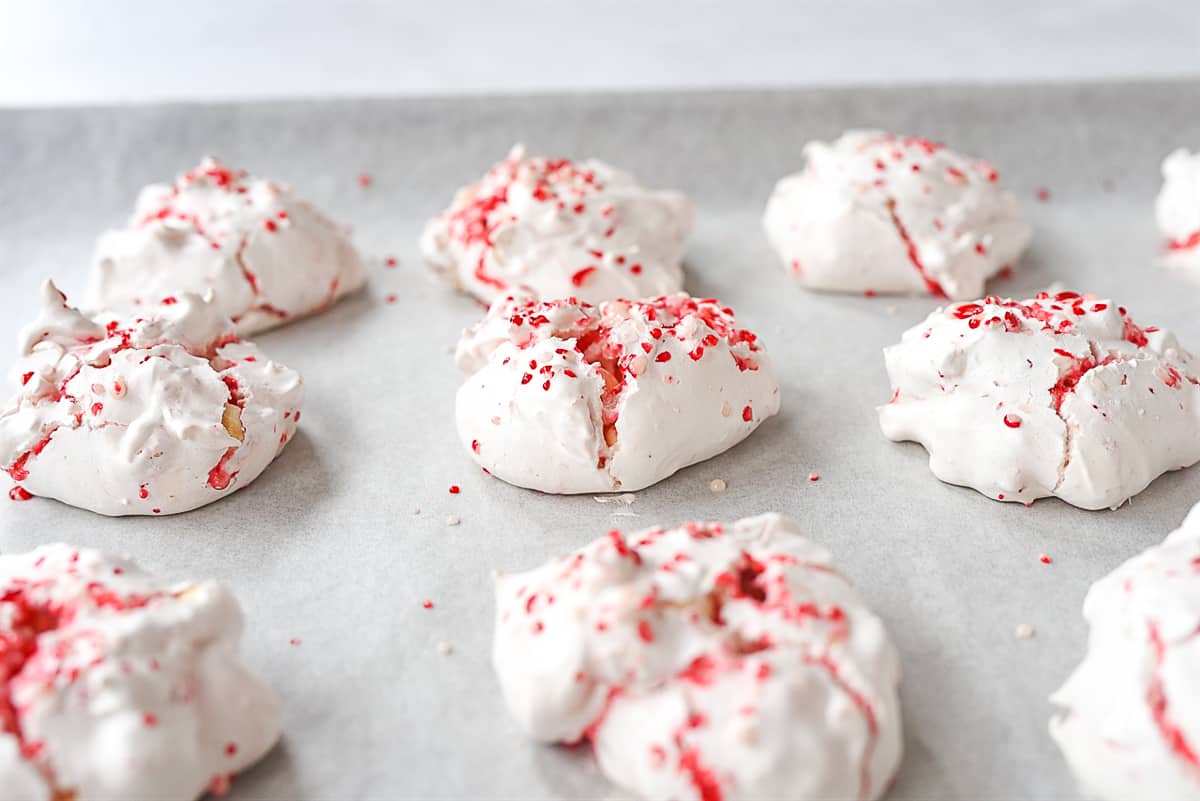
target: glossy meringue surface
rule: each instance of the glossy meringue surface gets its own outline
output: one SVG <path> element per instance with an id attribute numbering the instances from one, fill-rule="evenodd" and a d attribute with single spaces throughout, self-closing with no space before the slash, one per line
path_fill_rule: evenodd
<path id="1" fill-rule="evenodd" d="M 713 299 L 694 299 L 682 293 L 638 301 L 612 301 L 593 306 L 573 299 L 543 302 L 509 296 L 496 301 L 481 322 L 463 334 L 456 357 L 466 376 L 456 400 L 459 437 L 472 458 L 492 475 L 517 485 L 552 493 L 633 491 L 647 487 L 692 464 L 713 457 L 742 441 L 780 408 L 780 388 L 766 350 L 753 332 L 740 328 L 732 310 Z"/>
<path id="2" fill-rule="evenodd" d="M 1169 154 L 1163 162 L 1161 169 L 1163 184 L 1155 203 L 1155 214 L 1160 232 L 1165 239 L 1168 256 L 1190 262 L 1200 262 L 1200 151 L 1193 153 L 1182 147 Z"/>
<path id="3" fill-rule="evenodd" d="M 111 799 L 192 801 L 209 791 L 223 795 L 232 777 L 264 756 L 280 736 L 280 706 L 273 691 L 243 666 L 236 652 L 242 631 L 242 611 L 229 591 L 214 581 L 169 584 L 141 570 L 134 562 L 89 549 L 59 544 L 42 546 L 28 553 L 0 555 L 0 740 L 0 799 L 7 801 L 107 801 Z"/>
<path id="4" fill-rule="evenodd" d="M 899 699 L 900 662 L 883 625 L 835 567 L 827 550 L 805 539 L 798 524 L 777 514 L 765 514 L 731 524 L 689 523 L 670 529 L 658 527 L 626 534 L 617 530 L 529 572 L 498 576 L 493 662 L 509 709 L 527 735 L 547 742 L 592 742 L 601 770 L 616 784 L 646 799 L 875 799 L 884 793 L 899 764 L 902 747 Z"/>
<path id="5" fill-rule="evenodd" d="M 422 253 L 437 275 L 487 304 L 512 291 L 548 300 L 575 297 L 588 302 L 657 296 L 682 290 L 684 249 L 693 218 L 693 206 L 683 193 L 645 189 L 630 175 L 595 158 L 577 163 L 563 158 L 527 157 L 519 145 L 478 182 L 461 188 L 448 208 L 427 223 L 420 242 Z"/>
<path id="6" fill-rule="evenodd" d="M 143 311 L 144 316 L 90 318 L 71 306 L 52 282 L 44 283 L 39 316 L 20 332 L 19 358 L 11 373 L 20 389 L 0 410 L 0 468 L 24 491 L 110 516 L 175 514 L 203 506 L 248 485 L 276 458 L 296 431 L 303 400 L 303 381 L 297 372 L 272 361 L 253 344 L 241 341 L 216 305 L 188 294 Z"/>
<path id="7" fill-rule="evenodd" d="M 804 148 L 807 163 L 803 171 L 779 180 L 767 206 L 763 222 L 769 239 L 791 276 L 808 288 L 830 291 L 879 294 L 925 293 L 962 301 L 983 294 L 987 279 L 1013 266 L 1032 236 L 1016 197 L 1001 185 L 998 171 L 988 162 L 959 154 L 932 140 L 868 130 L 850 130 L 832 143 L 813 141 Z"/>
<path id="8" fill-rule="evenodd" d="M 1198 506 L 1167 540 L 1136 555 L 1091 586 L 1083 603 L 1083 613 L 1090 630 L 1086 656 L 1051 700 L 1058 709 L 1049 730 L 1088 797 L 1113 801 L 1153 798 L 1200 799 L 1200 750 L 1200 643 L 1195 625 L 1200 613 L 1200 510 Z"/>
<path id="9" fill-rule="evenodd" d="M 234 320 L 238 333 L 247 336 L 320 311 L 366 284 L 366 272 L 345 228 L 333 222 L 312 204 L 296 196 L 290 188 L 208 158 L 167 185 L 148 185 L 141 190 L 128 224 L 103 234 L 96 243 L 88 288 L 82 307 L 94 313 L 131 314 L 186 292 L 205 296 L 210 290 L 219 313 Z"/>

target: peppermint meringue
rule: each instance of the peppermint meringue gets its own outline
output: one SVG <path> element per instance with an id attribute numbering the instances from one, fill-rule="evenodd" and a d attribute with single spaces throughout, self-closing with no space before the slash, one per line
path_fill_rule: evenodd
<path id="1" fill-rule="evenodd" d="M 739 521 L 727 529 L 715 523 L 691 523 L 669 530 L 659 527 L 624 536 L 618 530 L 536 570 L 496 578 L 497 618 L 492 660 L 510 711 L 530 737 L 547 742 L 591 741 L 601 770 L 616 784 L 646 799 L 875 799 L 885 791 L 900 762 L 902 749 L 898 657 L 883 625 L 833 565 L 827 551 L 802 537 L 795 522 L 774 513 Z"/>
<path id="2" fill-rule="evenodd" d="M 211 290 L 220 313 L 234 320 L 240 335 L 262 331 L 321 310 L 365 285 L 365 270 L 345 231 L 306 201 L 294 197 L 290 189 L 208 158 L 194 169 L 180 175 L 173 185 L 151 185 L 143 188 L 127 226 L 104 233 L 97 242 L 84 308 L 94 311 L 127 314 L 170 297 L 189 292 L 202 295 Z"/>
<path id="3" fill-rule="evenodd" d="M 21 331 L 15 376 L 22 386 L 6 407 L 0 407 L 0 468 L 28 492 L 107 515 L 172 514 L 203 506 L 249 484 L 272 462 L 295 432 L 304 391 L 299 374 L 268 359 L 255 345 L 240 341 L 218 307 L 188 293 L 146 310 L 137 319 L 89 318 L 70 306 L 51 281 L 44 284 L 40 317 Z"/>
<path id="4" fill-rule="evenodd" d="M 1136 325 L 1121 306 L 1070 291 L 1017 302 L 993 297 L 940 309 L 904 334 L 901 342 L 883 352 L 894 393 L 890 403 L 878 409 L 883 433 L 893 441 L 916 440 L 928 450 L 931 470 L 941 481 L 973 488 L 995 500 L 1027 502 L 1052 495 L 1083 509 L 1116 508 L 1163 473 L 1200 462 L 1200 392 L 1196 362 L 1169 331 Z"/>
<path id="5" fill-rule="evenodd" d="M 1167 240 L 1169 254 L 1200 259 L 1200 151 L 1194 154 L 1181 147 L 1173 152 L 1163 161 L 1162 170 L 1164 184 L 1156 200 L 1156 216 L 1160 231 Z"/>
<path id="6" fill-rule="evenodd" d="M 1050 700 L 1062 710 L 1051 720 L 1050 731 L 1088 796 L 1109 801 L 1144 799 L 1200 799 L 1200 641 L 1196 630 L 1200 615 L 1200 506 L 1161 544 L 1142 552 L 1091 586 L 1082 609 L 1091 629 L 1087 653 L 1072 675 Z"/>
<path id="7" fill-rule="evenodd" d="M 480 323 L 464 333 L 457 347 L 457 363 L 469 375 L 457 394 L 457 425 L 462 442 L 475 461 L 493 475 L 513 484 L 552 493 L 583 493 L 639 490 L 734 446 L 780 409 L 779 385 L 765 350 L 754 334 L 738 327 L 732 310 L 711 299 L 696 300 L 683 293 L 639 301 L 616 300 L 594 306 L 572 299 L 542 302 L 509 296 L 497 300 Z"/>
<path id="8" fill-rule="evenodd" d="M 767 205 L 764 221 L 767 236 L 793 277 L 803 285 L 816 290 L 879 293 L 922 293 L 963 300 L 983 294 L 986 279 L 1011 266 L 1030 242 L 1031 233 L 1015 196 L 1000 185 L 997 171 L 987 162 L 964 156 L 928 140 L 868 130 L 850 130 L 833 143 L 812 142 L 805 146 L 806 170 L 780 179 Z"/>
<path id="9" fill-rule="evenodd" d="M 450 207 L 427 223 L 419 246 L 433 269 L 453 286 L 489 303 L 513 290 L 545 299 L 576 297 L 592 303 L 626 297 L 640 298 L 671 293 L 682 289 L 685 242 L 693 220 L 693 207 L 684 194 L 671 191 L 651 191 L 640 186 L 632 176 L 596 159 L 574 164 L 568 160 L 526 156 L 519 145 L 478 182 L 459 189 Z"/>
<path id="10" fill-rule="evenodd" d="M 132 561 L 56 543 L 19 555 L 0 555 L 0 680 L 0 798 L 15 801 L 150 799 L 190 801 L 210 790 L 221 793 L 232 777 L 265 756 L 280 736 L 280 710 L 275 693 L 241 664 L 236 653 L 243 620 L 236 599 L 216 582 L 169 584 L 144 572 Z"/>

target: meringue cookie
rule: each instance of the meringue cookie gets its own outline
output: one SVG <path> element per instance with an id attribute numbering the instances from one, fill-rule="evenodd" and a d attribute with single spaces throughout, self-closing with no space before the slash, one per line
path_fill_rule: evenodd
<path id="1" fill-rule="evenodd" d="M 833 143 L 812 142 L 805 146 L 806 169 L 779 181 L 767 205 L 764 222 L 768 238 L 790 272 L 801 284 L 816 290 L 880 293 L 927 293 L 963 300 L 982 294 L 987 279 L 1013 264 L 1032 237 L 1015 196 L 1000 185 L 997 172 L 990 164 L 954 152 L 928 140 L 865 130 L 850 130 Z"/>
<path id="2" fill-rule="evenodd" d="M 766 352 L 753 333 L 739 328 L 731 310 L 710 299 L 697 300 L 681 294 L 638 301 L 613 300 L 595 307 L 572 299 L 542 302 L 508 296 L 496 301 L 480 324 L 465 332 L 457 347 L 457 362 L 468 375 L 457 396 L 457 423 L 461 439 L 475 461 L 493 475 L 513 484 L 552 493 L 582 493 L 639 490 L 734 446 L 780 409 L 779 386 Z"/>
<path id="3" fill-rule="evenodd" d="M 1181 147 L 1172 153 L 1163 161 L 1162 170 L 1164 184 L 1156 200 L 1156 215 L 1159 229 L 1167 240 L 1169 254 L 1200 259 L 1200 152 L 1193 154 Z"/>
<path id="4" fill-rule="evenodd" d="M 1073 674 L 1051 699 L 1062 711 L 1051 720 L 1050 730 L 1087 795 L 1108 801 L 1151 799 L 1200 799 L 1200 639 L 1196 635 L 1200 613 L 1200 506 L 1196 507 L 1182 526 L 1162 543 L 1129 560 L 1090 588 L 1082 609 L 1091 629 L 1087 653 Z"/>
<path id="5" fill-rule="evenodd" d="M 435 272 L 455 287 L 489 303 L 515 289 L 545 299 L 576 297 L 592 303 L 624 297 L 638 298 L 675 292 L 682 289 L 685 242 L 694 216 L 690 201 L 680 192 L 646 190 L 632 176 L 595 159 L 576 164 L 566 159 L 526 158 L 520 145 L 476 183 L 460 189 L 451 206 L 428 223 L 421 238 L 421 250 Z"/>
<path id="6" fill-rule="evenodd" d="M 885 360 L 894 392 L 891 402 L 878 410 L 884 435 L 895 441 L 914 440 L 929 450 L 931 471 L 944 482 L 971 487 L 996 500 L 1028 502 L 1051 495 L 1084 509 L 1116 508 L 1163 473 L 1200 462 L 1200 396 L 1195 361 L 1170 332 L 1153 327 L 1139 328 L 1117 304 L 1070 291 L 1017 302 L 992 297 L 942 308 L 903 334 L 901 343 L 884 350 Z"/>
<path id="7" fill-rule="evenodd" d="M 625 536 L 616 531 L 539 569 L 496 579 L 497 617 L 493 661 L 508 707 L 523 729 L 537 741 L 574 743 L 586 738 L 592 742 L 601 770 L 615 783 L 646 799 L 875 799 L 885 791 L 901 760 L 902 742 L 897 686 L 900 676 L 898 656 L 883 625 L 831 563 L 829 552 L 803 538 L 796 523 L 774 513 L 739 521 L 727 530 L 714 523 L 689 523 L 674 529 L 655 528 Z"/>
<path id="8" fill-rule="evenodd" d="M 13 373 L 22 386 L 6 407 L 0 407 L 0 468 L 29 492 L 107 515 L 174 514 L 205 505 L 249 484 L 271 463 L 294 433 L 304 392 L 299 374 L 270 360 L 255 345 L 240 341 L 219 308 L 193 295 L 182 295 L 161 306 L 145 309 L 137 319 L 89 318 L 68 305 L 52 282 L 45 282 L 41 314 L 21 332 L 20 359 Z"/>
<path id="9" fill-rule="evenodd" d="M 168 584 L 144 572 L 131 561 L 55 543 L 21 555 L 0 555 L 0 642 L 8 646 L 0 652 L 0 798 L 15 801 L 146 799 L 191 801 L 209 790 L 223 792 L 232 777 L 265 756 L 281 733 L 279 702 L 270 688 L 243 667 L 236 652 L 242 629 L 242 616 L 235 598 L 216 582 Z"/>
<path id="10" fill-rule="evenodd" d="M 316 313 L 363 286 L 367 275 L 344 230 L 307 202 L 294 197 L 289 188 L 234 170 L 209 157 L 194 169 L 179 176 L 173 185 L 150 185 L 141 190 L 133 215 L 126 227 L 106 232 L 97 242 L 84 308 L 94 311 L 127 314 L 170 297 L 189 292 L 202 295 L 212 288 L 220 314 L 233 319 L 241 336 L 268 329 L 299 317 Z"/>

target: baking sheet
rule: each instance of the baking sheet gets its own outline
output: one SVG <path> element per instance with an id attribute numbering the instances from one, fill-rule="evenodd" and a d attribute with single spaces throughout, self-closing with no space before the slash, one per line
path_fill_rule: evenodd
<path id="1" fill-rule="evenodd" d="M 1046 732 L 1049 695 L 1081 657 L 1086 636 L 1079 610 L 1087 584 L 1175 527 L 1200 495 L 1200 468 L 1167 475 L 1118 512 L 1086 513 L 1050 499 L 1025 509 L 936 482 L 919 446 L 889 444 L 878 431 L 874 407 L 890 396 L 880 350 L 935 307 L 932 299 L 874 299 L 806 294 L 783 273 L 761 232 L 760 213 L 776 178 L 800 167 L 803 142 L 861 125 L 922 134 L 992 160 L 1026 205 L 1036 233 L 1031 252 L 995 291 L 1021 297 L 1054 281 L 1119 299 L 1141 323 L 1167 326 L 1200 349 L 1200 287 L 1157 265 L 1152 210 L 1160 159 L 1177 144 L 1200 146 L 1200 82 L 657 94 L 491 99 L 438 99 L 0 112 L 0 361 L 8 365 L 43 276 L 55 276 L 69 294 L 80 295 L 93 237 L 128 214 L 139 186 L 174 175 L 208 153 L 292 184 L 337 218 L 354 224 L 356 241 L 371 264 L 369 290 L 326 313 L 256 338 L 271 356 L 304 372 L 308 391 L 301 433 L 253 486 L 207 508 L 173 518 L 107 519 L 45 500 L 0 504 L 0 550 L 13 553 L 56 539 L 134 554 L 148 567 L 172 578 L 219 577 L 232 585 L 247 611 L 246 660 L 278 689 L 286 703 L 283 742 L 261 765 L 236 780 L 230 799 L 562 799 L 614 797 L 586 750 L 544 747 L 525 742 L 505 712 L 489 663 L 492 618 L 491 569 L 525 569 L 588 542 L 614 524 L 626 529 L 697 518 L 727 520 L 774 509 L 798 517 L 812 537 L 826 544 L 889 626 L 903 658 L 906 756 L 891 798 L 1074 798 L 1075 786 Z M 699 208 L 687 266 L 689 291 L 724 298 L 765 341 L 782 379 L 784 411 L 736 449 L 638 494 L 630 506 L 532 493 L 484 476 L 458 448 L 451 403 L 460 379 L 449 353 L 460 329 L 480 314 L 473 302 L 428 281 L 415 244 L 423 221 L 518 140 L 535 152 L 601 157 L 633 170 L 648 185 L 686 190 Z M 1037 630 L 1029 641 L 1013 636 L 1023 621 Z M 723 495 L 707 489 L 714 477 L 729 483 Z"/>

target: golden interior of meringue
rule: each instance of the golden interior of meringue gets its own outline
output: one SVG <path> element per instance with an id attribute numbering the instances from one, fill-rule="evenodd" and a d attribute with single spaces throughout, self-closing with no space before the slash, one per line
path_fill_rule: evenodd
<path id="1" fill-rule="evenodd" d="M 245 431 L 241 421 L 241 409 L 228 402 L 225 406 L 222 421 L 223 426 L 229 434 L 240 442 L 244 441 Z"/>

